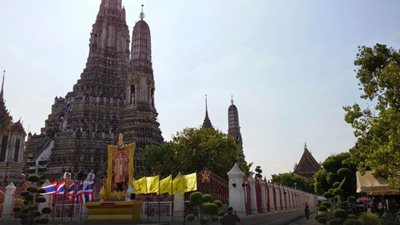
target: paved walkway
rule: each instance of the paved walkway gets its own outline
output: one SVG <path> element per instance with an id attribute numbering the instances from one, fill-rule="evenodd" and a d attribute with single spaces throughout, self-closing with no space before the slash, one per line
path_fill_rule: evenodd
<path id="1" fill-rule="evenodd" d="M 321 224 L 317 222 L 314 218 L 314 215 L 311 215 L 309 220 L 304 217 L 289 224 L 290 225 L 321 225 Z"/>

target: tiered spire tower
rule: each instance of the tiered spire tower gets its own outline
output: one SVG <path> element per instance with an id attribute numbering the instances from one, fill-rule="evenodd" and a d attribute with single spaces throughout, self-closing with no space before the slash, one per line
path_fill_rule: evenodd
<path id="1" fill-rule="evenodd" d="M 240 130 L 239 119 L 238 110 L 236 106 L 234 105 L 233 96 L 231 96 L 231 104 L 228 109 L 228 134 L 235 138 L 236 141 L 238 145 L 242 148 L 243 146 L 242 138 Z"/>
<path id="2" fill-rule="evenodd" d="M 126 21 L 126 14 L 120 0 L 102 0 L 90 37 L 88 60 L 80 78 L 73 87 L 73 91 L 69 92 L 65 97 L 56 97 L 50 114 L 40 135 L 33 135 L 27 143 L 27 151 L 37 159 L 49 162 L 47 171 L 48 175 L 60 176 L 60 171 L 69 170 L 73 172 L 93 170 L 100 173 L 106 169 L 106 145 L 115 143 L 118 133 L 122 132 L 127 142 L 135 142 L 138 147 L 143 149 L 146 144 L 159 143 L 163 140 L 157 119 L 157 113 L 155 109 L 154 98 L 155 87 L 151 62 L 151 50 L 150 29 L 142 17 L 136 24 L 133 30 L 132 56 L 130 52 L 130 38 L 129 31 Z M 142 161 L 140 154 L 135 154 L 135 161 Z M 134 164 L 140 167 L 140 163 Z"/>

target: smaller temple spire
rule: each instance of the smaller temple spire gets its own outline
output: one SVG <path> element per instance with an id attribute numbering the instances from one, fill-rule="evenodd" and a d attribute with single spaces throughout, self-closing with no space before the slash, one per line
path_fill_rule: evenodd
<path id="1" fill-rule="evenodd" d="M 142 9 L 139 17 L 142 21 L 143 20 L 145 16 L 143 8 L 145 6 L 143 4 L 141 5 Z"/>
<path id="2" fill-rule="evenodd" d="M 7 71 L 3 70 L 3 75 L 1 88 L 0 93 L 0 99 L 3 99 L 4 86 L 5 72 Z"/>
<path id="3" fill-rule="evenodd" d="M 203 122 L 202 128 L 213 128 L 212 124 L 209 118 L 208 113 L 207 97 L 207 93 L 205 96 L 205 103 L 206 109 L 205 118 Z"/>

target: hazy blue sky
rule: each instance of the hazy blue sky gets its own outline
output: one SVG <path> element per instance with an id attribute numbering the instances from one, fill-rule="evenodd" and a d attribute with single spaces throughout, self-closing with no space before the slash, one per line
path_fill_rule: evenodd
<path id="1" fill-rule="evenodd" d="M 209 114 L 214 127 L 227 132 L 227 112 L 232 94 L 238 108 L 244 144 L 244 150 L 247 161 L 261 166 L 268 178 L 272 174 L 291 171 L 302 155 L 305 141 L 317 161 L 323 161 L 327 156 L 348 150 L 355 142 L 351 127 L 344 122 L 343 106 L 357 102 L 360 94 L 355 76 L 353 63 L 359 45 L 371 46 L 378 42 L 398 49 L 400 45 L 400 1 L 344 0 L 321 1 L 279 0 L 213 0 L 189 1 L 155 0 L 151 1 L 123 0 L 127 13 L 127 19 L 130 32 L 139 15 L 141 3 L 145 5 L 146 20 L 151 28 L 154 75 L 156 83 L 156 105 L 164 138 L 168 140 L 172 135 L 186 127 L 199 127 L 205 117 L 204 95 L 208 94 Z M 64 96 L 76 82 L 84 68 L 88 53 L 89 35 L 100 4 L 100 0 L 44 0 L 38 1 L 16 0 L 2 0 L 0 10 L 0 70 L 6 69 L 5 92 L 6 105 L 15 120 L 22 118 L 26 130 L 38 133 L 50 111 L 55 96 Z"/>

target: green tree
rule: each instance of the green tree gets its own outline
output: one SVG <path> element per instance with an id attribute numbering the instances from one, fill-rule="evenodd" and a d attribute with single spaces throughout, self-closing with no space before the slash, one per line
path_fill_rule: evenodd
<path id="1" fill-rule="evenodd" d="M 306 192 L 310 192 L 313 190 L 309 187 L 311 186 L 311 181 L 304 177 L 294 173 L 283 173 L 276 175 L 277 174 L 272 175 L 272 177 L 271 182 L 289 187 L 292 187 Z"/>
<path id="2" fill-rule="evenodd" d="M 210 128 L 187 128 L 182 131 L 177 133 L 170 142 L 167 142 L 160 145 L 155 145 L 146 147 L 144 154 L 146 161 L 144 168 L 147 174 L 160 174 L 164 176 L 171 174 L 175 174 L 179 172 L 185 173 L 189 173 L 207 168 L 217 174 L 218 176 L 226 178 L 228 172 L 234 164 L 238 162 L 242 164 L 242 168 L 246 168 L 245 163 L 240 160 L 244 158 L 243 153 L 232 137 L 217 130 Z"/>
<path id="3" fill-rule="evenodd" d="M 343 196 L 345 199 L 351 195 L 355 195 L 356 187 L 356 178 L 355 174 L 356 170 L 356 164 L 352 162 L 349 152 L 344 152 L 339 154 L 330 156 L 322 163 L 322 168 L 314 176 L 314 191 L 319 195 L 323 195 L 329 191 L 334 188 L 338 188 L 340 183 L 343 181 L 341 188 L 343 191 Z"/>
<path id="4" fill-rule="evenodd" d="M 389 182 L 400 188 L 400 164 L 395 160 L 389 160 L 400 158 L 400 62 L 400 52 L 381 44 L 377 44 L 373 47 L 359 47 L 359 52 L 354 63 L 357 67 L 356 72 L 356 76 L 359 81 L 359 89 L 364 93 L 360 96 L 366 105 L 365 109 L 358 104 L 344 107 L 345 111 L 345 121 L 350 124 L 354 129 L 354 134 L 357 139 L 356 145 L 350 151 L 353 159 L 357 164 L 360 171 L 371 169 L 373 173 L 388 178 Z"/>

